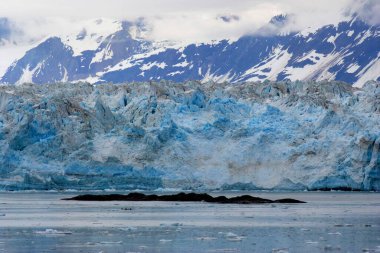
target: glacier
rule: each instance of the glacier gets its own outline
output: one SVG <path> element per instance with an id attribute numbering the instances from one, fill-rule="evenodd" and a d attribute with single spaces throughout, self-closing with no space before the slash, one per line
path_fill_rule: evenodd
<path id="1" fill-rule="evenodd" d="M 281 81 L 249 82 L 238 84 L 190 81 L 182 83 L 161 81 L 117 84 L 62 83 L 42 85 L 26 84 L 15 86 L 0 85 L 0 190 L 46 190 L 143 189 L 147 190 L 171 188 L 190 190 L 313 190 L 339 189 L 374 191 L 380 191 L 380 82 L 368 82 L 360 89 L 340 81 L 322 82 Z"/>

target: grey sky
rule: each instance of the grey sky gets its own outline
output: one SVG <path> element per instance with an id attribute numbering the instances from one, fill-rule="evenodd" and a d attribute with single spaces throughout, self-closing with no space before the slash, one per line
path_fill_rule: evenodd
<path id="1" fill-rule="evenodd" d="M 216 39 L 226 37 L 237 37 L 247 33 L 253 32 L 268 21 L 272 16 L 283 13 L 295 14 L 295 20 L 293 29 L 301 29 L 307 27 L 316 27 L 330 23 L 335 23 L 354 8 L 364 16 L 368 15 L 368 21 L 377 22 L 377 14 L 370 11 L 380 7 L 379 0 L 266 0 L 127 0 L 1 0 L 0 17 L 9 17 L 18 22 L 30 33 L 37 34 L 54 32 L 55 30 L 70 29 L 70 23 L 78 20 L 103 17 L 107 18 L 132 20 L 144 16 L 153 28 L 153 38 L 158 39 L 199 40 Z M 223 15 L 233 15 L 240 18 L 231 20 L 234 22 L 225 22 L 217 17 Z"/>

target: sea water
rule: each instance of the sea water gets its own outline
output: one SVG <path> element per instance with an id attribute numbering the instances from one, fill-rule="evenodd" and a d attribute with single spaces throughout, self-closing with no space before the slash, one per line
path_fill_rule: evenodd
<path id="1" fill-rule="evenodd" d="M 380 193 L 311 192 L 286 193 L 258 192 L 215 192 L 210 195 L 225 195 L 229 197 L 245 194 L 271 199 L 294 198 L 308 202 L 304 204 L 223 204 L 187 202 L 124 202 L 120 201 L 102 202 L 89 202 L 65 201 L 60 199 L 74 196 L 80 193 L 36 192 L 1 192 L 0 197 L 0 253 L 7 252 L 158 252 L 283 252 L 380 252 Z"/>

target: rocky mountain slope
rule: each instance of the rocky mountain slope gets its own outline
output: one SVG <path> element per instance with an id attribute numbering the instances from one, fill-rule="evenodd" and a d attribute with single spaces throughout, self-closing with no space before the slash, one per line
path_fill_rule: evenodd
<path id="1" fill-rule="evenodd" d="M 72 84 L 0 86 L 0 189 L 12 190 L 23 189 L 134 189 L 178 188 L 187 189 L 287 189 L 294 190 L 339 189 L 380 190 L 380 83 L 372 82 L 359 89 L 340 82 L 274 82 L 233 84 L 208 82 L 203 84 L 197 82 L 175 83 L 161 81 L 149 83 L 133 83 L 117 85 L 91 85 L 82 83 Z"/>
<path id="2" fill-rule="evenodd" d="M 228 39 L 206 43 L 186 45 L 166 42 L 155 42 L 146 39 L 144 35 L 148 30 L 142 20 L 132 23 L 100 19 L 84 24 L 83 29 L 72 34 L 51 36 L 27 52 L 23 57 L 12 64 L 0 80 L 1 83 L 14 84 L 29 82 L 41 84 L 45 83 L 87 81 L 91 83 L 111 82 L 118 83 L 129 81 L 171 80 L 178 82 L 189 80 L 241 82 L 247 81 L 316 80 L 340 80 L 360 87 L 368 80 L 380 80 L 380 35 L 379 26 L 371 26 L 354 16 L 350 19 L 335 25 L 324 26 L 315 31 L 305 31 L 285 33 L 281 32 L 291 17 L 287 16 L 276 16 L 270 22 L 255 33 L 233 41 Z"/>

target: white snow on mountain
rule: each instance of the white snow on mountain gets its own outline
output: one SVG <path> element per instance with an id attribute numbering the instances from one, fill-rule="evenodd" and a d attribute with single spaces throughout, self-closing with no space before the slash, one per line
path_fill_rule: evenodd
<path id="1" fill-rule="evenodd" d="M 277 78 L 278 74 L 282 72 L 288 63 L 291 58 L 291 54 L 290 54 L 280 46 L 272 50 L 272 52 L 268 59 L 264 64 L 260 63 L 247 70 L 242 76 L 242 78 L 250 77 L 249 76 L 250 74 L 265 75 L 266 75 L 266 79 L 273 81 L 277 80 Z M 257 81 L 262 80 L 258 77 L 260 76 L 257 76 L 246 79 L 248 81 Z"/>
<path id="2" fill-rule="evenodd" d="M 367 66 L 357 74 L 358 78 L 359 77 L 358 81 L 353 85 L 356 87 L 361 87 L 369 80 L 374 80 L 378 78 L 380 73 L 380 53 L 378 53 L 378 57 L 370 62 Z"/>
<path id="3" fill-rule="evenodd" d="M 244 36 L 239 39 L 212 40 L 208 42 L 188 44 L 176 41 L 151 41 L 149 35 L 152 31 L 144 24 L 144 20 L 128 22 L 102 18 L 83 22 L 78 22 L 69 34 L 58 32 L 34 47 L 4 72 L 5 64 L 2 68 L 4 73 L 1 82 L 9 84 L 21 83 L 27 81 L 35 83 L 45 83 L 66 80 L 71 82 L 84 81 L 93 83 L 158 80 L 165 79 L 176 81 L 194 80 L 223 82 L 260 81 L 269 80 L 273 81 L 288 80 L 342 80 L 360 88 L 367 81 L 380 79 L 379 71 L 380 35 L 379 27 L 367 24 L 355 16 L 342 22 L 321 27 L 308 32 L 302 31 L 295 33 L 273 33 L 276 29 L 287 25 L 292 16 L 280 15 L 272 18 L 268 26 L 261 27 L 256 34 Z M 47 43 L 54 38 L 59 38 L 53 43 Z M 269 35 L 264 32 L 270 28 Z M 38 56 L 42 58 L 36 63 Z M 35 67 L 42 68 L 39 72 Z"/>
<path id="4" fill-rule="evenodd" d="M 81 55 L 83 51 L 90 50 L 96 50 L 103 41 L 109 36 L 122 29 L 122 25 L 120 21 L 109 19 L 101 18 L 94 20 L 90 20 L 80 24 L 71 34 L 67 35 L 62 34 L 62 35 L 56 34 L 63 39 L 62 40 L 65 44 L 71 47 L 74 52 L 73 56 L 77 56 Z"/>

